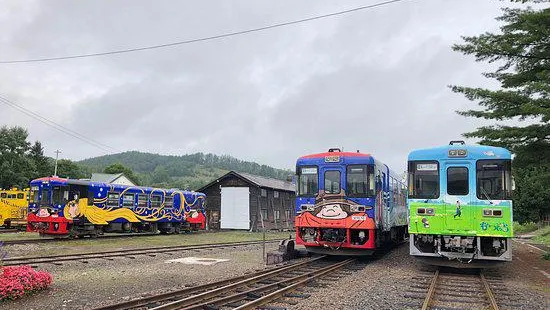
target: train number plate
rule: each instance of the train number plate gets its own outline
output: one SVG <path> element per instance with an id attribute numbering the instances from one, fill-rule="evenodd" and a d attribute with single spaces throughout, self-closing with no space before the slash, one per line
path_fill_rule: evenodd
<path id="1" fill-rule="evenodd" d="M 328 163 L 338 163 L 340 160 L 340 156 L 325 156 L 325 162 Z"/>
<path id="2" fill-rule="evenodd" d="M 366 220 L 366 216 L 354 216 L 356 215 L 352 216 L 352 220 L 358 221 L 362 221 Z"/>

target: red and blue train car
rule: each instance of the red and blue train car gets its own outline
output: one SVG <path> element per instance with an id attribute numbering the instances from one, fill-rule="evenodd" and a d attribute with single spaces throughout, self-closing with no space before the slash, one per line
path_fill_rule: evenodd
<path id="1" fill-rule="evenodd" d="M 205 195 L 201 193 L 174 189 L 167 189 L 121 185 L 53 177 L 46 177 L 30 181 L 31 188 L 29 200 L 27 224 L 27 231 L 40 233 L 44 235 L 65 236 L 93 236 L 106 232 L 152 232 L 171 233 L 186 230 L 196 230 L 205 228 L 205 211 L 204 207 Z"/>
<path id="2" fill-rule="evenodd" d="M 297 184 L 296 213 L 295 226 L 297 244 L 304 245 L 309 252 L 329 254 L 362 255 L 369 255 L 385 243 L 403 241 L 407 236 L 406 185 L 399 176 L 391 171 L 387 165 L 364 153 L 343 152 L 339 149 L 331 149 L 327 152 L 299 157 L 296 164 Z"/>

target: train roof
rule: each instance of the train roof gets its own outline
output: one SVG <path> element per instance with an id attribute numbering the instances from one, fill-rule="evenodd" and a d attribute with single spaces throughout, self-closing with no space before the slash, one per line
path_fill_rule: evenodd
<path id="1" fill-rule="evenodd" d="M 429 148 L 415 150 L 409 153 L 408 160 L 424 160 L 447 159 L 451 158 L 462 159 L 511 159 L 511 152 L 505 148 L 492 146 L 478 145 L 454 144 L 447 145 Z"/>
<path id="2" fill-rule="evenodd" d="M 31 184 L 39 182 L 42 183 L 50 183 L 54 185 L 64 185 L 68 184 L 70 185 L 105 186 L 112 186 L 116 189 L 117 188 L 128 188 L 143 189 L 149 191 L 158 190 L 162 190 L 169 193 L 174 192 L 195 193 L 193 194 L 205 195 L 199 192 L 194 192 L 177 189 L 167 189 L 147 187 L 141 186 L 114 184 L 105 183 L 99 182 L 95 182 L 88 180 L 72 179 L 66 178 L 62 178 L 55 176 L 50 177 L 44 177 L 32 180 Z"/>
<path id="3" fill-rule="evenodd" d="M 338 157 L 338 162 L 350 160 L 361 162 L 367 164 L 374 164 L 374 159 L 371 155 L 366 153 L 352 152 L 343 152 L 338 149 L 330 149 L 328 152 L 318 153 L 306 155 L 298 158 L 297 164 L 315 164 L 334 163 L 338 163 L 332 161 L 328 161 L 327 158 L 331 158 Z"/>

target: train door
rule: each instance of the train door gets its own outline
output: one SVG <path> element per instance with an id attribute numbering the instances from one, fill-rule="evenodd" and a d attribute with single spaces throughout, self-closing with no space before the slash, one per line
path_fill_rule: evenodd
<path id="1" fill-rule="evenodd" d="M 325 195 L 339 195 L 342 191 L 342 181 L 344 178 L 343 168 L 336 166 L 332 167 L 322 167 L 320 170 L 321 175 L 321 179 L 323 182 L 321 189 L 324 191 Z"/>
<path id="2" fill-rule="evenodd" d="M 383 227 L 384 231 L 388 231 L 391 229 L 392 217 L 392 209 L 393 207 L 391 199 L 392 199 L 389 173 L 383 171 L 382 173 L 383 187 L 382 185 L 383 195 Z"/>
<path id="3" fill-rule="evenodd" d="M 473 223 L 471 219 L 474 213 L 473 206 L 471 205 L 472 199 L 472 195 L 475 189 L 470 188 L 470 181 L 475 174 L 475 170 L 470 163 L 466 162 L 459 163 L 455 162 L 447 162 L 444 167 L 443 178 L 446 182 L 442 182 L 442 186 L 445 187 L 445 215 L 446 227 L 451 233 L 462 234 L 472 230 Z"/>

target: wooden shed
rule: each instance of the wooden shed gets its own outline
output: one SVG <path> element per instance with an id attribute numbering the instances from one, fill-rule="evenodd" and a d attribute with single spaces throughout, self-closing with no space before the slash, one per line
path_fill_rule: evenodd
<path id="1" fill-rule="evenodd" d="M 207 224 L 208 229 L 237 229 L 258 231 L 264 228 L 268 230 L 290 230 L 294 229 L 295 188 L 291 182 L 231 171 L 197 190 L 206 194 L 206 202 Z"/>

